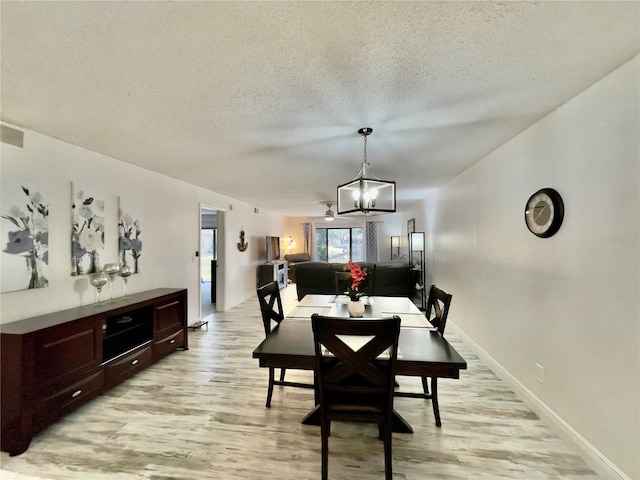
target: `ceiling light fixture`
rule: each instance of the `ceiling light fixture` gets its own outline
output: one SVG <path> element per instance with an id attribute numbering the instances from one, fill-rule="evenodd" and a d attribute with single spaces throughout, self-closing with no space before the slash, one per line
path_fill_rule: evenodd
<path id="1" fill-rule="evenodd" d="M 358 133 L 364 137 L 364 159 L 359 173 L 353 180 L 337 187 L 337 214 L 354 214 L 370 215 L 396 212 L 396 181 L 387 181 L 379 179 L 369 171 L 370 165 L 367 160 L 367 138 L 374 130 L 369 127 L 359 128 Z"/>
<path id="2" fill-rule="evenodd" d="M 325 213 L 325 221 L 333 221 L 334 219 L 334 211 L 331 210 L 332 204 L 328 202 L 327 204 L 328 208 L 328 209 Z"/>

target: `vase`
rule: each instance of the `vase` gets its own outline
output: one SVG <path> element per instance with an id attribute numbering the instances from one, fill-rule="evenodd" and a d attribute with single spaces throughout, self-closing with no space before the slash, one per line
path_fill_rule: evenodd
<path id="1" fill-rule="evenodd" d="M 108 279 L 107 275 L 103 272 L 97 272 L 89 275 L 89 280 L 90 284 L 96 288 L 96 301 L 95 305 L 96 307 L 101 305 L 101 299 L 100 299 L 102 287 L 107 283 Z"/>
<path id="2" fill-rule="evenodd" d="M 354 300 L 350 300 L 347 307 L 350 317 L 354 317 L 358 318 L 363 316 L 365 309 L 365 304 L 359 299 Z"/>
<path id="3" fill-rule="evenodd" d="M 36 288 L 42 288 L 48 286 L 48 281 L 42 273 L 42 262 L 40 257 L 38 257 L 36 253 L 32 251 L 27 257 L 29 266 L 31 270 L 31 275 L 29 284 L 28 289 Z"/>
<path id="4" fill-rule="evenodd" d="M 127 299 L 127 284 L 128 278 L 133 272 L 130 266 L 129 266 L 125 264 L 121 264 L 120 267 L 118 274 L 123 280 L 123 291 L 124 293 L 123 298 Z"/>
<path id="5" fill-rule="evenodd" d="M 114 302 L 113 295 L 113 281 L 115 277 L 118 273 L 120 269 L 120 264 L 116 263 L 106 263 L 103 268 L 103 272 L 107 275 L 109 280 L 110 296 L 110 302 Z"/>

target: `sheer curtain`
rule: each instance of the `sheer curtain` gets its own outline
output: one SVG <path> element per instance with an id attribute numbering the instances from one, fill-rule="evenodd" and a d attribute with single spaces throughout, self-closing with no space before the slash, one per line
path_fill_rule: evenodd
<path id="1" fill-rule="evenodd" d="M 313 223 L 303 223 L 303 241 L 304 253 L 308 253 L 312 259 L 314 258 L 313 245 Z"/>

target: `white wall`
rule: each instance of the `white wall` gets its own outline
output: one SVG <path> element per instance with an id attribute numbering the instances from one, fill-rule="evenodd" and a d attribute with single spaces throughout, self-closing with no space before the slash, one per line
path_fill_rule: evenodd
<path id="1" fill-rule="evenodd" d="M 640 386 L 639 231 L 640 181 L 639 63 L 638 56 L 445 185 L 433 201 L 438 213 L 433 231 L 436 283 L 454 295 L 449 319 L 508 376 L 554 413 L 569 431 L 575 431 L 586 450 L 595 448 L 593 460 L 615 477 L 640 478 Z M 543 240 L 528 233 L 523 216 L 525 202 L 532 193 L 543 187 L 554 187 L 564 197 L 565 220 L 558 234 Z M 544 366 L 544 384 L 536 380 L 536 362 Z"/>
<path id="2" fill-rule="evenodd" d="M 255 214 L 253 206 L 207 190 L 57 140 L 13 125 L 25 132 L 23 149 L 0 143 L 1 189 L 23 182 L 32 182 L 38 186 L 50 208 L 49 231 L 49 287 L 0 294 L 1 323 L 94 302 L 96 293 L 88 284 L 88 276 L 70 277 L 71 181 L 80 182 L 102 193 L 106 201 L 107 219 L 105 246 L 102 262 L 117 261 L 117 201 L 141 223 L 143 246 L 140 274 L 130 277 L 128 291 L 132 293 L 159 287 L 189 288 L 189 322 L 196 321 L 199 314 L 198 296 L 200 287 L 198 264 L 192 257 L 199 248 L 199 220 L 201 203 L 224 212 L 224 236 L 221 240 L 220 266 L 227 278 L 223 298 L 218 300 L 226 310 L 255 295 L 257 264 L 265 262 L 259 255 L 259 245 L 264 244 L 264 235 L 280 235 L 284 228 L 284 217 L 261 210 Z M 236 246 L 242 226 L 250 246 L 246 252 L 239 252 Z M 115 294 L 122 294 L 122 282 L 115 282 Z M 2 204 L 0 210 L 4 216 L 11 205 Z M 7 239 L 1 239 L 3 250 Z"/>

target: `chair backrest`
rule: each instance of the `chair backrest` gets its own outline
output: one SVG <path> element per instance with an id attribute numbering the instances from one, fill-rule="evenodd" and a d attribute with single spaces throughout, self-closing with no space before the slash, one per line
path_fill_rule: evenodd
<path id="1" fill-rule="evenodd" d="M 400 319 L 397 315 L 391 318 L 357 320 L 322 316 L 315 313 L 312 317 L 316 362 L 316 374 L 321 415 L 331 412 L 331 416 L 342 414 L 347 421 L 372 421 L 372 418 L 391 416 L 393 405 L 395 372 L 400 326 Z"/>
<path id="2" fill-rule="evenodd" d="M 431 286 L 427 302 L 426 317 L 437 330 L 442 334 L 444 334 L 446 324 L 449 310 L 452 298 L 452 295 L 445 292 L 434 285 Z"/>
<path id="3" fill-rule="evenodd" d="M 335 294 L 339 295 L 341 294 L 345 294 L 353 282 L 349 272 L 344 272 L 336 271 L 334 275 L 335 275 Z"/>
<path id="4" fill-rule="evenodd" d="M 284 319 L 284 317 L 279 287 L 276 281 L 272 281 L 257 289 L 257 294 L 260 306 L 264 326 L 265 336 L 269 334 L 272 330 L 272 321 L 275 321 L 278 326 Z"/>

